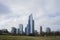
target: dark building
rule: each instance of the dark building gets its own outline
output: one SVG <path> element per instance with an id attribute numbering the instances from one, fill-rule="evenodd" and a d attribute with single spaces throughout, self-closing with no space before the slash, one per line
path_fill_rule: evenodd
<path id="1" fill-rule="evenodd" d="M 0 29 L 0 34 L 8 34 L 9 33 L 7 29 L 2 29 L 1 31 Z"/>
<path id="2" fill-rule="evenodd" d="M 8 33 L 8 30 L 6 29 L 2 29 L 3 34 L 4 33 Z"/>
<path id="3" fill-rule="evenodd" d="M 32 26 L 32 31 L 34 35 L 34 21 L 33 19 Z"/>
<path id="4" fill-rule="evenodd" d="M 14 34 L 16 34 L 16 30 L 17 31 L 15 27 L 12 27 L 11 33 Z"/>
<path id="5" fill-rule="evenodd" d="M 40 34 L 42 34 L 42 26 L 40 26 Z"/>
<path id="6" fill-rule="evenodd" d="M 0 30 L 0 34 L 2 34 L 2 30 Z"/>
<path id="7" fill-rule="evenodd" d="M 34 36 L 35 34 L 37 37 L 38 33 L 36 29 L 34 32 Z"/>
<path id="8" fill-rule="evenodd" d="M 30 34 L 30 27 L 28 23 L 27 26 L 25 29 L 25 34 L 28 35 Z"/>

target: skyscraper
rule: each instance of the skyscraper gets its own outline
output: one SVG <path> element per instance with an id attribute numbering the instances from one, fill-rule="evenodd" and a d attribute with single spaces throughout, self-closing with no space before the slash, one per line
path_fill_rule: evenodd
<path id="1" fill-rule="evenodd" d="M 19 27 L 19 34 L 23 34 L 23 24 L 20 24 Z"/>
<path id="2" fill-rule="evenodd" d="M 30 21 L 28 19 L 28 23 L 26 28 L 25 29 L 26 36 L 27 35 L 31 34 L 30 33 Z"/>
<path id="3" fill-rule="evenodd" d="M 16 34 L 19 34 L 19 27 L 16 31 Z"/>
<path id="4" fill-rule="evenodd" d="M 40 34 L 42 34 L 42 26 L 40 26 Z"/>
<path id="5" fill-rule="evenodd" d="M 51 30 L 48 26 L 46 29 L 46 33 L 50 33 L 51 31 Z"/>
<path id="6" fill-rule="evenodd" d="M 28 35 L 33 34 L 34 34 L 34 22 L 32 14 L 29 16 L 29 18 L 28 23 L 26 29 L 27 30 L 26 34 L 30 34 Z"/>
<path id="7" fill-rule="evenodd" d="M 29 23 L 30 27 L 30 34 L 33 34 L 34 32 L 34 22 L 32 14 L 29 16 L 30 25 Z"/>
<path id="8" fill-rule="evenodd" d="M 32 31 L 34 35 L 34 19 L 32 25 Z"/>

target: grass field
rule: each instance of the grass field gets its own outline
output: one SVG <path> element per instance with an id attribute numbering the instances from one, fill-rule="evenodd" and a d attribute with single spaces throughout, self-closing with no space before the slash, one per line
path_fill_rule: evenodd
<path id="1" fill-rule="evenodd" d="M 10 36 L 6 35 L 0 35 L 0 40 L 60 40 L 60 36 L 51 36 L 45 37 L 47 36 L 43 37 L 39 37 L 27 36 L 12 36 L 8 35 Z"/>

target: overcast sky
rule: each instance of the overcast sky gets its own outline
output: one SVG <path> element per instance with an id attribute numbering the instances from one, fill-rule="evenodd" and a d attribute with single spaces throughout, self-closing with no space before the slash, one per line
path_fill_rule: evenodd
<path id="1" fill-rule="evenodd" d="M 19 26 L 19 24 L 23 24 L 24 28 L 27 26 L 28 20 L 29 15 L 32 14 L 35 22 L 35 29 L 39 31 L 40 26 L 42 25 L 43 29 L 44 32 L 46 29 L 46 27 L 50 27 L 52 31 L 60 31 L 60 0 L 0 0 L 0 29 L 4 29 L 4 28 L 9 30 L 10 31 L 11 31 L 11 27 L 15 27 L 18 28 Z"/>

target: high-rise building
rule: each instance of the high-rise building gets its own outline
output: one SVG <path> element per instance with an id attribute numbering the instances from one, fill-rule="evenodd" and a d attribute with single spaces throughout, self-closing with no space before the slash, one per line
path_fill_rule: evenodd
<path id="1" fill-rule="evenodd" d="M 42 34 L 42 26 L 40 26 L 40 34 Z"/>
<path id="2" fill-rule="evenodd" d="M 31 35 L 29 34 L 34 34 L 34 22 L 32 14 L 29 16 L 29 18 L 28 23 L 26 29 L 26 34 Z"/>
<path id="3" fill-rule="evenodd" d="M 27 26 L 25 29 L 26 36 L 27 35 L 29 35 L 29 30 Z"/>
<path id="4" fill-rule="evenodd" d="M 34 19 L 32 25 L 32 31 L 34 35 Z"/>
<path id="5" fill-rule="evenodd" d="M 19 34 L 23 34 L 23 24 L 20 24 L 19 27 Z"/>
<path id="6" fill-rule="evenodd" d="M 50 33 L 51 31 L 51 30 L 48 26 L 46 29 L 46 33 Z"/>
<path id="7" fill-rule="evenodd" d="M 34 22 L 32 14 L 29 16 L 29 18 L 30 24 L 29 22 L 30 28 L 30 34 L 33 34 L 34 32 Z"/>
<path id="8" fill-rule="evenodd" d="M 19 27 L 16 31 L 16 34 L 19 34 Z"/>
<path id="9" fill-rule="evenodd" d="M 37 30 L 35 30 L 34 33 L 36 36 L 38 34 Z"/>
<path id="10" fill-rule="evenodd" d="M 14 27 L 12 27 L 11 33 L 14 34 L 16 34 L 16 28 Z"/>
<path id="11" fill-rule="evenodd" d="M 27 27 L 25 27 L 25 35 L 27 32 Z"/>

